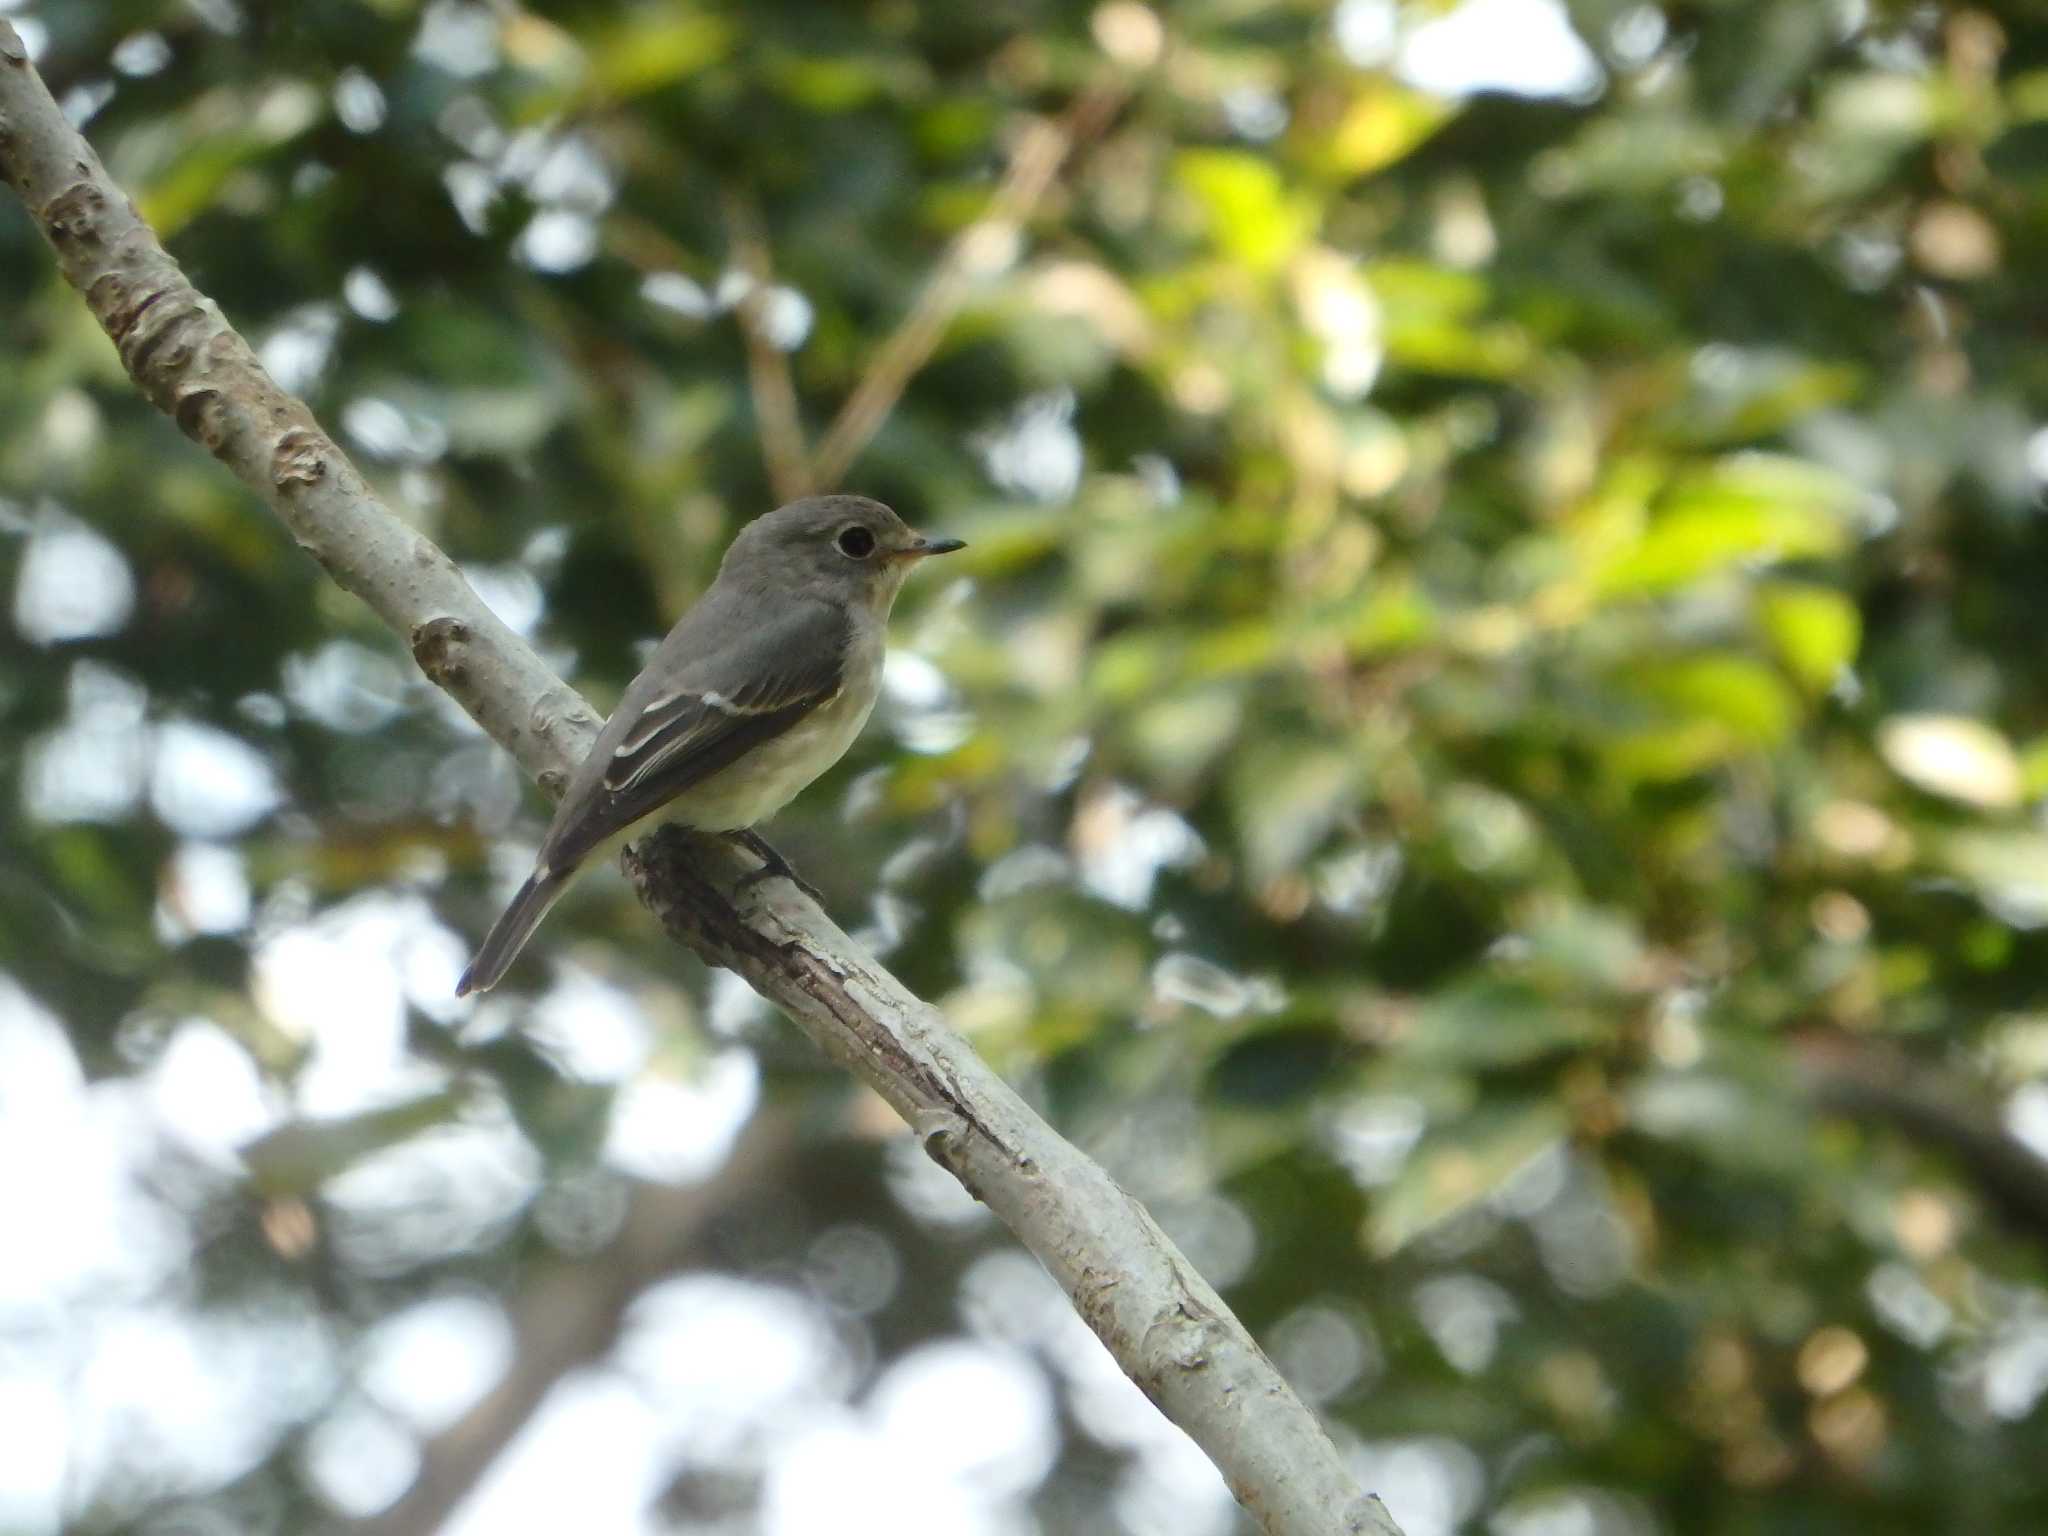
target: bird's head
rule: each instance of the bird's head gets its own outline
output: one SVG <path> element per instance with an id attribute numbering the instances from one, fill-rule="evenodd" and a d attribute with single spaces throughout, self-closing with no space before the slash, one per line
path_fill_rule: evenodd
<path id="1" fill-rule="evenodd" d="M 910 570 L 929 557 L 965 547 L 959 539 L 927 538 L 909 527 L 886 504 L 851 494 L 803 498 L 752 520 L 735 539 L 724 560 L 720 577 L 759 592 L 799 592 L 887 610 Z"/>

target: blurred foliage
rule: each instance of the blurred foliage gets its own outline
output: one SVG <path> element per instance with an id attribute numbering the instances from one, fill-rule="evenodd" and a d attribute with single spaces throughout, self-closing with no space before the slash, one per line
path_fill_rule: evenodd
<path id="1" fill-rule="evenodd" d="M 973 546 L 905 596 L 898 633 L 911 662 L 851 758 L 777 824 L 776 841 L 1061 1126 L 1165 1212 L 1235 1212 L 1252 1248 L 1218 1277 L 1247 1320 L 1362 1443 L 1460 1444 L 1484 1476 L 1434 1516 L 1386 1489 L 1408 1531 L 2035 1532 L 2048 1520 L 2048 1230 L 2007 1219 L 1967 1165 L 1910 1125 L 1816 1112 L 1812 1079 L 1844 1050 L 1959 1086 L 1982 1126 L 2042 1136 L 2048 1098 L 2048 655 L 2036 630 L 2048 577 L 2048 314 L 2029 274 L 2048 267 L 2048 31 L 2036 14 L 1874 0 L 1572 5 L 1596 83 L 1547 96 L 1418 87 L 1399 48 L 1444 7 L 1299 3 L 701 4 L 56 0 L 28 7 L 44 73 L 189 271 L 417 522 L 603 704 L 769 493 L 739 323 L 734 208 L 756 209 L 778 287 L 761 307 L 815 442 L 958 234 L 983 214 L 1027 123 L 1110 84 L 1130 95 L 1013 235 L 985 230 L 960 313 L 846 482 Z M 62 1021 L 89 1075 L 138 1081 L 193 1018 L 233 1038 L 281 1104 L 335 1125 L 272 1131 L 258 1180 L 305 1194 L 382 1146 L 503 1105 L 554 1189 L 588 1176 L 616 1081 L 578 1073 L 533 1005 L 561 964 L 623 991 L 660 1033 L 646 1072 L 685 1075 L 737 1027 L 826 1138 L 871 1136 L 859 1097 L 774 1024 L 742 1020 L 606 878 L 565 901 L 504 994 L 470 1011 L 444 994 L 540 827 L 539 799 L 233 482 L 138 400 L 19 209 L 0 207 L 0 587 L 17 595 L 0 671 L 0 968 Z M 433 1260 L 371 1265 L 250 1235 L 251 1196 L 219 1174 L 163 1198 L 208 1231 L 187 1300 L 297 1286 L 346 1334 L 454 1277 L 502 1293 L 553 1241 L 532 1203 Z M 291 932 L 372 899 L 393 903 L 404 1073 L 376 1103 L 331 1104 L 304 1082 L 321 1056 L 294 1022 Z M 951 1326 L 958 1255 L 910 1247 L 882 1350 Z M 1038 1501 L 1047 1531 L 1116 1529 L 1081 1428 Z M 218 1497 L 308 1500 L 291 1430 Z M 154 1494 L 117 1478 L 87 1492 L 85 1525 L 131 1521 Z M 890 1207 L 873 1158 L 821 1220 Z M 1335 1326 L 1357 1349 L 1348 1375 L 1286 1345 Z M 222 858 L 251 901 L 206 916 Z"/>

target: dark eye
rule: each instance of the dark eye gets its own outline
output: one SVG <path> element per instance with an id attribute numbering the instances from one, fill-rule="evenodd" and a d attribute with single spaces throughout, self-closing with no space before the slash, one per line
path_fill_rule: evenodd
<path id="1" fill-rule="evenodd" d="M 872 554 L 876 546 L 875 536 L 866 528 L 859 525 L 850 525 L 838 534 L 836 542 L 840 551 L 848 557 L 857 560 L 865 559 Z"/>

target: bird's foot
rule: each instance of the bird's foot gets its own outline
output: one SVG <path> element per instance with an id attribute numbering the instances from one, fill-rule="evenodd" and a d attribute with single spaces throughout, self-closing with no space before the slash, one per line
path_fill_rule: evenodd
<path id="1" fill-rule="evenodd" d="M 735 887 L 735 895 L 760 882 L 777 877 L 786 879 L 822 908 L 826 905 L 823 895 L 813 886 L 801 877 L 778 851 L 756 832 L 749 828 L 726 833 L 727 838 L 760 859 L 761 866 L 741 877 Z"/>

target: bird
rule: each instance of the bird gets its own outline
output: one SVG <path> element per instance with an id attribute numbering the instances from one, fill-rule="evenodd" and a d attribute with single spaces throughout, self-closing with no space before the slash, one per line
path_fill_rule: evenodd
<path id="1" fill-rule="evenodd" d="M 752 519 L 731 541 L 712 584 L 673 626 L 631 683 L 567 786 L 528 876 L 496 920 L 456 985 L 458 997 L 497 985 L 547 913 L 587 862 L 661 821 L 728 837 L 763 861 L 747 880 L 780 876 L 802 884 L 786 862 L 755 830 L 835 763 L 860 733 L 880 693 L 888 614 L 910 571 L 925 559 L 965 548 L 964 540 L 921 536 L 885 504 L 859 495 L 834 494 L 802 498 Z"/>

